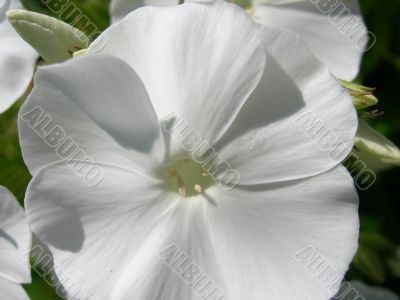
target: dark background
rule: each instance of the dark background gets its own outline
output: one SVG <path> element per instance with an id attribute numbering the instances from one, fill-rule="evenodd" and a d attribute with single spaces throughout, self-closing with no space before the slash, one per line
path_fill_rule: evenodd
<path id="1" fill-rule="evenodd" d="M 368 191 L 360 192 L 360 209 L 361 227 L 360 248 L 347 277 L 360 279 L 370 284 L 386 286 L 400 294 L 400 195 L 399 191 L 400 179 L 400 167 L 378 174 L 378 181 Z M 376 45 L 364 55 L 360 76 L 358 80 L 367 86 L 376 87 L 376 95 L 380 101 L 376 108 L 384 112 L 383 116 L 369 121 L 374 127 L 393 141 L 396 145 L 400 146 L 400 96 L 399 92 L 400 84 L 399 78 L 400 70 L 400 0 L 361 0 L 360 2 L 364 18 L 370 31 L 376 35 L 377 39 Z"/>

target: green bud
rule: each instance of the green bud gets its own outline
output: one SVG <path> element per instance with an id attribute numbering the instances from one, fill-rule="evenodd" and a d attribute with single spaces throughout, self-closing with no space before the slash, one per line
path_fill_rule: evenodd
<path id="1" fill-rule="evenodd" d="M 354 106 L 357 110 L 361 110 L 377 104 L 379 100 L 372 94 L 375 90 L 375 88 L 371 88 L 342 80 L 339 81 L 342 85 L 349 93 L 352 97 Z"/>
<path id="2" fill-rule="evenodd" d="M 382 171 L 396 166 L 400 166 L 400 149 L 383 135 L 374 129 L 362 120 L 359 120 L 359 125 L 355 140 L 354 153 L 372 170 L 376 172 Z"/>
<path id="3" fill-rule="evenodd" d="M 18 9 L 14 10 L 9 10 L 7 13 L 8 20 L 20 36 L 35 49 L 44 60 L 49 63 L 55 63 L 64 61 L 71 58 L 73 53 L 80 50 L 88 47 L 89 40 L 83 32 L 73 27 L 68 24 L 49 16 L 29 11 Z"/>

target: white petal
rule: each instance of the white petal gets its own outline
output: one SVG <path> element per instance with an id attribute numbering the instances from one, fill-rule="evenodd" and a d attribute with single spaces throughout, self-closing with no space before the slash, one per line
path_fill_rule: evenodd
<path id="1" fill-rule="evenodd" d="M 110 294 L 123 292 L 113 291 L 116 286 L 121 286 L 118 281 L 131 279 L 133 283 L 146 272 L 146 267 L 152 260 L 159 261 L 156 250 L 163 247 L 166 240 L 175 224 L 177 200 L 162 191 L 160 182 L 146 178 L 125 169 L 104 165 L 100 165 L 105 171 L 104 181 L 94 187 L 88 187 L 67 167 L 60 162 L 40 170 L 27 189 L 26 206 L 28 219 L 34 231 L 42 241 L 46 243 L 54 257 L 55 272 L 59 280 L 71 295 L 83 299 L 85 295 L 95 299 L 121 299 Z M 128 267 L 137 272 L 127 279 L 122 277 Z M 130 299 L 145 299 L 137 296 Z"/>
<path id="2" fill-rule="evenodd" d="M 256 24 L 252 20 L 240 7 L 217 0 L 204 3 L 195 3 L 189 2 L 183 5 L 164 8 L 147 7 L 136 10 L 120 22 L 110 27 L 90 47 L 92 52 L 108 53 L 120 57 L 131 65 L 143 80 L 160 120 L 173 113 L 188 121 L 190 128 L 198 131 L 204 140 L 213 143 L 223 134 L 261 77 L 265 61 L 265 53 Z"/>
<path id="3" fill-rule="evenodd" d="M 164 145 L 160 135 L 160 128 L 146 91 L 137 75 L 128 65 L 116 58 L 102 56 L 85 56 L 57 65 L 40 68 L 35 77 L 35 87 L 20 111 L 19 118 L 20 143 L 25 161 L 30 169 L 31 173 L 35 173 L 37 169 L 52 162 L 71 157 L 81 149 L 92 159 L 99 162 L 106 162 L 126 167 L 139 166 L 143 168 L 151 168 L 163 159 Z M 57 123 L 61 129 L 60 138 L 52 139 Z M 64 142 L 71 137 L 77 145 L 69 152 L 65 150 L 72 146 L 72 142 Z M 53 120 L 46 126 L 46 116 Z M 82 154 L 75 159 L 82 159 Z"/>
<path id="4" fill-rule="evenodd" d="M 336 76 L 342 79 L 351 80 L 358 74 L 359 66 L 363 52 L 364 47 L 362 46 L 364 39 L 367 35 L 367 30 L 364 24 L 360 11 L 357 0 L 343 1 L 321 1 L 325 5 L 323 8 L 326 13 L 321 12 L 315 4 L 311 1 L 283 1 L 277 0 L 278 3 L 271 3 L 271 1 L 260 1 L 260 5 L 255 5 L 255 19 L 263 24 L 277 28 L 290 30 L 297 33 L 306 41 L 308 45 L 318 58 L 328 65 L 331 72 Z M 346 8 L 353 14 L 349 14 Z"/>
<path id="5" fill-rule="evenodd" d="M 227 299 L 219 297 L 225 293 L 221 285 L 220 271 L 217 267 L 214 250 L 209 234 L 212 229 L 206 221 L 205 212 L 205 207 L 213 205 L 201 197 L 194 197 L 189 199 L 178 199 L 180 205 L 173 207 L 173 216 L 169 221 L 171 232 L 159 240 L 156 245 L 153 240 L 150 248 L 148 244 L 142 247 L 144 253 L 128 260 L 120 279 L 113 289 L 111 299 L 121 299 L 125 300 L 134 299 L 169 300 L 176 300 Z M 214 289 L 214 297 L 209 296 Z"/>
<path id="6" fill-rule="evenodd" d="M 29 255 L 31 240 L 31 233 L 23 210 L 13 195 L 5 188 L 0 186 L 0 278 L 6 279 L 18 283 L 28 283 L 31 279 L 30 274 Z"/>
<path id="7" fill-rule="evenodd" d="M 208 192 L 208 198 L 216 204 L 205 211 L 210 229 L 211 243 L 215 251 L 215 259 L 224 279 L 225 287 L 230 299 L 235 300 L 247 299 L 252 300 L 266 299 L 271 300 L 315 299 L 322 300 L 329 300 L 336 292 L 357 248 L 359 223 L 358 218 L 358 200 L 351 176 L 342 166 L 322 175 L 302 181 L 254 186 L 244 189 L 240 188 L 227 192 L 222 192 L 216 188 Z M 327 276 L 331 270 L 333 275 Z"/>
<path id="8" fill-rule="evenodd" d="M 377 172 L 385 170 L 395 166 L 400 166 L 400 149 L 396 145 L 370 126 L 364 121 L 360 120 L 359 126 L 355 141 L 356 148 L 354 152 L 369 168 Z"/>
<path id="9" fill-rule="evenodd" d="M 131 12 L 136 9 L 145 6 L 168 6 L 177 5 L 179 2 L 179 0 L 133 0 L 135 1 L 129 0 L 112 0 L 110 4 L 110 14 L 112 19 L 112 23 L 118 22 Z"/>
<path id="10" fill-rule="evenodd" d="M 22 8 L 21 4 L 17 1 L 3 1 L 5 6 L 0 9 L 0 113 L 1 113 L 8 109 L 18 98 L 22 96 L 27 89 L 32 79 L 35 68 L 36 61 L 38 57 L 37 53 L 32 47 L 22 40 L 9 23 L 5 17 L 6 5 L 10 3 L 11 4 L 9 8 Z"/>
<path id="11" fill-rule="evenodd" d="M 29 300 L 29 297 L 24 290 L 20 284 L 14 283 L 5 279 L 0 277 L 0 287 L 2 298 L 2 299 L 9 300 Z"/>
<path id="12" fill-rule="evenodd" d="M 339 168 L 318 177 L 293 183 L 259 186 L 224 193 L 218 188 L 209 190 L 206 197 L 180 199 L 173 195 L 164 194 L 154 183 L 123 169 L 105 166 L 105 179 L 95 188 L 87 187 L 63 164 L 56 164 L 39 171 L 29 187 L 26 200 L 28 217 L 35 232 L 49 246 L 54 258 L 57 275 L 71 295 L 88 296 L 97 299 L 133 299 L 172 300 L 205 299 L 194 292 L 192 284 L 184 281 L 184 270 L 193 263 L 202 271 L 195 276 L 206 275 L 221 293 L 229 295 L 227 299 L 237 300 L 280 299 L 329 299 L 329 292 L 336 293 L 336 287 L 325 287 L 294 258 L 295 254 L 310 246 L 323 255 L 325 264 L 337 271 L 337 277 L 344 274 L 356 249 L 358 232 L 357 197 L 350 177 L 345 169 Z M 175 244 L 182 256 L 179 262 L 174 254 L 174 266 L 163 262 L 163 256 L 159 253 Z"/>
<path id="13" fill-rule="evenodd" d="M 82 299 L 86 296 L 95 299 L 127 299 L 178 300 L 199 299 L 192 296 L 191 286 L 184 282 L 181 277 L 165 264 L 160 253 L 173 245 L 178 245 L 180 254 L 183 250 L 190 256 L 185 260 L 188 265 L 192 262 L 199 264 L 204 272 L 211 275 L 213 280 L 218 280 L 218 272 L 215 267 L 214 254 L 208 236 L 210 228 L 205 222 L 204 207 L 211 205 L 202 197 L 182 199 L 175 194 L 163 193 L 159 181 L 151 181 L 127 170 L 109 166 L 101 165 L 105 170 L 105 179 L 95 187 L 87 187 L 64 164 L 56 163 L 39 171 L 29 186 L 26 198 L 27 215 L 34 231 L 50 249 L 54 259 L 55 272 L 61 284 L 66 288 L 70 295 Z"/>
<path id="14" fill-rule="evenodd" d="M 303 178 L 329 170 L 344 160 L 352 148 L 358 120 L 350 96 L 330 74 L 326 67 L 316 59 L 299 37 L 292 33 L 273 29 L 264 28 L 265 45 L 270 54 L 264 74 L 258 86 L 244 106 L 217 148 L 221 148 L 220 153 L 241 176 L 240 184 L 254 184 Z"/>
<path id="15" fill-rule="evenodd" d="M 400 298 L 395 293 L 385 288 L 376 286 L 368 286 L 362 282 L 358 281 L 352 281 L 351 284 L 352 288 L 356 290 L 365 300 L 397 300 Z M 340 292 L 338 295 L 341 296 Z"/>

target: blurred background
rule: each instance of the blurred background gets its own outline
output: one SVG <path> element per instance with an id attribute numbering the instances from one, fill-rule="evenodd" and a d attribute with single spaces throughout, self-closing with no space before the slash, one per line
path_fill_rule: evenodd
<path id="1" fill-rule="evenodd" d="M 359 191 L 360 199 L 360 214 L 361 224 L 360 247 L 348 273 L 346 279 L 351 280 L 360 280 L 370 285 L 377 285 L 386 287 L 400 294 L 400 191 L 400 168 L 395 168 L 378 174 L 378 179 L 372 187 L 366 191 Z M 380 101 L 377 107 L 372 108 L 385 112 L 382 116 L 372 119 L 366 119 L 369 123 L 399 146 L 400 142 L 400 48 L 400 0 L 359 0 L 368 29 L 377 36 L 377 42 L 373 48 L 366 53 L 363 60 L 361 72 L 356 81 L 370 87 L 376 87 L 376 95 Z M 16 123 L 18 110 L 23 100 L 21 100 L 0 117 L 0 184 L 9 188 L 22 204 L 26 186 L 31 178 L 23 162 L 19 149 Z M 108 0 L 71 0 L 102 30 L 109 25 Z M 59 299 L 54 290 L 40 276 L 33 272 L 33 284 L 25 287 L 32 300 L 54 300 Z M 27 9 L 51 15 L 43 4 L 41 0 L 21 0 Z"/>

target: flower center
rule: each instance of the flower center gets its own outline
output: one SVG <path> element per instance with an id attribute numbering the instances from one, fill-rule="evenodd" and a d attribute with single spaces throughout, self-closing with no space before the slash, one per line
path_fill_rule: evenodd
<path id="1" fill-rule="evenodd" d="M 183 158 L 177 160 L 173 163 L 167 166 L 163 171 L 163 175 L 166 186 L 168 190 L 176 192 L 183 197 L 192 197 L 198 195 L 202 193 L 215 182 L 205 169 L 199 164 L 188 158 Z"/>

